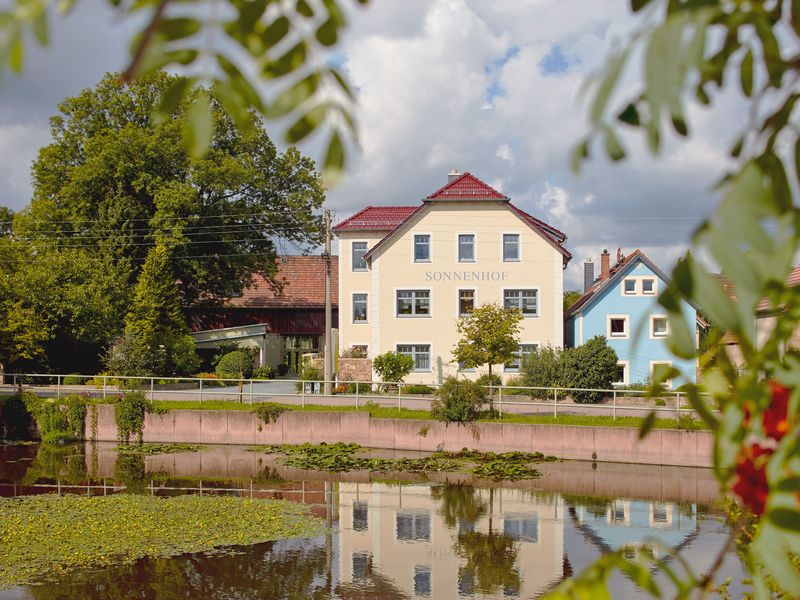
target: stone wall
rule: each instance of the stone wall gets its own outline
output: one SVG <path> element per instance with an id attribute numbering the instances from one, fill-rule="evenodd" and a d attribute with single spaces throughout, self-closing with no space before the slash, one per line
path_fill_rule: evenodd
<path id="1" fill-rule="evenodd" d="M 372 381 L 372 361 L 368 358 L 344 358 L 340 357 L 338 363 L 338 375 L 339 381 L 354 381 L 367 382 Z"/>
<path id="2" fill-rule="evenodd" d="M 176 410 L 163 415 L 149 414 L 145 417 L 144 442 L 161 442 L 217 444 L 288 444 L 349 442 L 368 447 L 421 451 L 455 451 L 465 448 L 496 452 L 513 451 L 542 452 L 564 459 L 696 467 L 711 467 L 712 435 L 707 431 L 653 430 L 643 441 L 638 438 L 638 428 L 625 428 L 496 423 L 481 422 L 465 427 L 424 420 L 371 418 L 366 412 L 285 412 L 274 423 L 264 424 L 250 411 Z M 97 441 L 114 441 L 116 437 L 113 406 L 101 404 L 98 408 Z M 86 431 L 90 430 L 89 414 Z"/>

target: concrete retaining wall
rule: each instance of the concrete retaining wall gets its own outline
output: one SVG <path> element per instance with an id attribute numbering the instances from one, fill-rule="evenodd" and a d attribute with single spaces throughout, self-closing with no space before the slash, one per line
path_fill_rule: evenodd
<path id="1" fill-rule="evenodd" d="M 351 442 L 369 447 L 421 451 L 472 449 L 497 452 L 514 451 L 542 452 L 564 459 L 711 468 L 712 436 L 709 431 L 653 430 L 644 440 L 638 440 L 638 428 L 623 428 L 496 423 L 477 423 L 467 427 L 445 425 L 436 421 L 399 419 L 372 419 L 366 412 L 285 412 L 273 423 L 266 425 L 248 411 L 176 410 L 163 415 L 145 415 L 144 441 L 216 444 L 286 444 Z M 112 405 L 98 405 L 97 441 L 113 441 L 117 438 Z M 87 415 L 87 431 L 90 431 L 90 416 Z"/>

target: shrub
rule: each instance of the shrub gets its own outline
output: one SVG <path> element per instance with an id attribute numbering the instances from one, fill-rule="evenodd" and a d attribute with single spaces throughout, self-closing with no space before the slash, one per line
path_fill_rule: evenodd
<path id="1" fill-rule="evenodd" d="M 570 348 L 564 351 L 562 357 L 563 386 L 574 388 L 609 389 L 617 378 L 617 365 L 618 359 L 616 353 L 607 343 L 604 336 L 595 336 L 582 345 L 575 348 Z M 593 403 L 601 401 L 604 395 L 602 392 L 570 391 L 571 396 L 576 403 Z"/>
<path id="2" fill-rule="evenodd" d="M 290 409 L 288 407 L 272 402 L 263 402 L 265 403 L 260 403 L 254 408 L 252 412 L 257 415 L 257 416 L 262 423 L 267 425 L 276 421 L 280 416 L 282 414 Z"/>
<path id="3" fill-rule="evenodd" d="M 117 436 L 120 442 L 125 443 L 129 443 L 131 436 L 135 435 L 138 443 L 142 443 L 142 438 L 145 414 L 154 412 L 153 405 L 147 398 L 144 392 L 137 390 L 132 390 L 116 398 L 115 407 L 115 419 L 117 430 Z"/>
<path id="4" fill-rule="evenodd" d="M 347 394 L 364 394 L 371 393 L 372 389 L 372 385 L 369 383 L 358 382 L 360 383 L 351 383 L 347 384 Z"/>
<path id="5" fill-rule="evenodd" d="M 299 377 L 303 382 L 313 382 L 322 381 L 324 374 L 322 370 L 318 368 L 310 366 L 304 366 Z M 297 392 L 302 391 L 304 384 L 299 382 L 294 385 Z"/>
<path id="6" fill-rule="evenodd" d="M 344 383 L 340 383 L 333 389 L 333 393 L 336 394 L 346 394 L 348 391 L 350 386 L 348 384 Z"/>
<path id="7" fill-rule="evenodd" d="M 138 336 L 130 332 L 125 333 L 113 341 L 104 358 L 104 364 L 112 374 L 126 376 L 143 376 L 164 374 L 167 362 L 166 351 L 162 348 L 152 349 Z"/>
<path id="8" fill-rule="evenodd" d="M 520 385 L 526 387 L 558 387 L 562 385 L 563 373 L 563 353 L 561 349 L 550 346 L 546 346 L 535 350 L 523 360 L 520 370 Z M 546 398 L 549 393 L 545 390 L 520 390 L 520 392 L 537 398 Z"/>
<path id="9" fill-rule="evenodd" d="M 476 381 L 479 386 L 486 388 L 490 386 L 496 387 L 501 385 L 502 381 L 501 377 L 497 374 L 487 374 L 480 375 Z"/>
<path id="10" fill-rule="evenodd" d="M 414 384 L 410 385 L 402 386 L 401 391 L 402 394 L 415 395 L 427 395 L 434 394 L 435 392 L 434 388 L 423 384 Z"/>
<path id="11" fill-rule="evenodd" d="M 285 363 L 282 363 L 277 365 L 276 369 L 279 376 L 284 376 L 288 373 L 289 369 L 289 365 Z"/>
<path id="12" fill-rule="evenodd" d="M 275 369 L 269 365 L 265 365 L 257 368 L 253 371 L 252 378 L 257 379 L 273 379 L 275 376 Z"/>
<path id="13" fill-rule="evenodd" d="M 86 384 L 94 387 L 99 390 L 103 389 L 104 379 L 105 376 L 105 381 L 106 387 L 114 386 L 118 388 L 123 387 L 123 380 L 119 378 L 111 377 L 107 372 L 103 372 L 86 381 Z"/>
<path id="14" fill-rule="evenodd" d="M 228 353 L 221 358 L 217 364 L 215 370 L 218 376 L 222 378 L 249 378 L 253 372 L 253 359 L 251 353 L 241 350 L 237 350 Z"/>
<path id="15" fill-rule="evenodd" d="M 449 423 L 466 423 L 474 421 L 478 418 L 481 408 L 486 401 L 486 391 L 475 382 L 463 379 L 459 379 L 453 376 L 449 376 L 445 380 L 444 384 L 437 390 L 436 395 L 431 405 L 431 413 L 434 418 Z"/>
<path id="16" fill-rule="evenodd" d="M 62 381 L 63 385 L 83 385 L 87 378 L 82 377 L 78 374 L 71 374 L 64 377 Z"/>
<path id="17" fill-rule="evenodd" d="M 341 352 L 341 358 L 366 358 L 367 354 L 365 348 L 362 346 L 353 346 Z"/>
<path id="18" fill-rule="evenodd" d="M 167 349 L 169 370 L 178 375 L 190 375 L 196 373 L 200 367 L 200 359 L 196 351 L 194 339 L 189 335 L 180 335 L 172 340 Z"/>
<path id="19" fill-rule="evenodd" d="M 656 400 L 655 398 L 655 406 L 657 406 L 661 407 L 666 406 L 666 402 L 665 400 L 661 398 L 657 398 Z"/>
<path id="20" fill-rule="evenodd" d="M 372 364 L 373 368 L 379 375 L 383 382 L 396 383 L 402 383 L 406 376 L 411 373 L 414 368 L 414 359 L 410 356 L 405 354 L 401 354 L 391 351 L 389 351 L 374 358 Z"/>
<path id="21" fill-rule="evenodd" d="M 226 385 L 225 383 L 219 380 L 219 376 L 215 373 L 199 373 L 194 376 L 203 380 L 203 387 L 222 387 Z"/>
<path id="22" fill-rule="evenodd" d="M 40 402 L 39 398 L 30 392 L 21 392 L 5 399 L 2 404 L 2 410 L 0 410 L 0 431 L 5 439 L 16 440 L 29 440 L 32 436 L 32 430 L 34 423 L 34 419 L 28 407 L 29 403 Z"/>

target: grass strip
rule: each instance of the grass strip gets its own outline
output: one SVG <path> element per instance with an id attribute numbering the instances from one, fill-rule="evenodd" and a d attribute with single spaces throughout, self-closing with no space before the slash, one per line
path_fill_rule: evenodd
<path id="1" fill-rule="evenodd" d="M 316 536 L 322 531 L 322 522 L 309 514 L 302 505 L 279 500 L 257 500 L 220 496 L 196 496 L 188 495 L 166 498 L 125 494 L 104 497 L 66 496 L 30 496 L 0 500 L 0 588 L 35 583 L 54 578 L 71 571 L 133 561 L 145 557 L 166 557 L 185 553 L 218 550 L 232 546 L 247 545 L 285 538 Z"/>
<path id="2" fill-rule="evenodd" d="M 525 415 L 505 414 L 502 418 L 485 417 L 478 420 L 482 422 L 587 426 L 639 428 L 645 417 L 623 416 L 614 417 L 605 415 L 560 414 L 555 417 L 549 414 Z M 368 406 L 364 407 L 321 405 L 301 405 L 283 404 L 288 410 L 299 412 L 368 412 L 372 418 L 392 418 L 426 420 L 434 420 L 429 411 L 381 406 Z M 254 405 L 228 401 L 202 401 L 155 401 L 156 408 L 170 410 L 239 410 L 252 411 Z M 659 429 L 708 430 L 707 424 L 687 416 L 679 421 L 668 418 L 656 418 L 654 428 Z"/>

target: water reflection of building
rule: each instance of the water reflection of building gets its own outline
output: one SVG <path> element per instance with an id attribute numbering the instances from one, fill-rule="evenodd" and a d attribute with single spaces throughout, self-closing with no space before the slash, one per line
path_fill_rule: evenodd
<path id="1" fill-rule="evenodd" d="M 394 581 L 399 588 L 412 597 L 456 598 L 460 596 L 481 597 L 530 597 L 560 580 L 563 574 L 563 505 L 560 500 L 535 501 L 526 490 L 476 489 L 463 486 L 399 486 L 376 483 L 367 484 L 339 483 L 340 532 L 338 557 L 340 577 L 343 582 L 356 583 L 377 571 Z"/>

